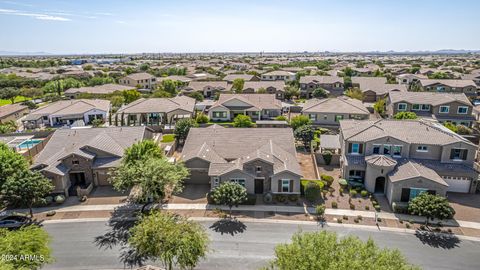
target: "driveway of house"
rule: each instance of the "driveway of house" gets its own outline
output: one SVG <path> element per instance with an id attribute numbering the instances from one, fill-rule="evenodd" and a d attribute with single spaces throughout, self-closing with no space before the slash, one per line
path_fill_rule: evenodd
<path id="1" fill-rule="evenodd" d="M 198 184 L 185 184 L 183 192 L 177 195 L 172 196 L 171 200 L 170 198 L 170 203 L 207 203 L 206 195 L 210 190 L 210 185 Z"/>
<path id="2" fill-rule="evenodd" d="M 474 194 L 452 193 L 447 193 L 447 197 L 450 202 L 456 213 L 454 219 L 467 221 L 480 222 L 480 194 Z"/>

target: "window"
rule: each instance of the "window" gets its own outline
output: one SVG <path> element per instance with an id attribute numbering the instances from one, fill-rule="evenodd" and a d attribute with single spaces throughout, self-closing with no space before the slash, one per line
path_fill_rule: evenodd
<path id="1" fill-rule="evenodd" d="M 460 114 L 467 114 L 468 110 L 468 107 L 466 106 L 459 106 L 458 109 L 457 113 Z"/>
<path id="2" fill-rule="evenodd" d="M 72 165 L 79 165 L 79 160 L 72 160 Z"/>
<path id="3" fill-rule="evenodd" d="M 310 120 L 315 121 L 316 121 L 316 114 L 309 114 L 309 116 Z"/>
<path id="4" fill-rule="evenodd" d="M 428 150 L 427 146 L 423 145 L 419 145 L 421 146 L 418 146 L 416 151 L 419 152 L 428 152 Z"/>
<path id="5" fill-rule="evenodd" d="M 384 149 L 383 154 L 386 155 L 391 155 L 391 149 L 392 151 L 391 147 L 393 146 L 389 145 L 384 145 Z"/>
<path id="6" fill-rule="evenodd" d="M 449 113 L 449 106 L 440 106 L 439 111 L 441 113 Z"/>
<path id="7" fill-rule="evenodd" d="M 244 187 L 245 187 L 245 179 L 239 178 L 231 178 L 230 181 L 233 182 L 234 182 Z"/>
<path id="8" fill-rule="evenodd" d="M 421 106 L 419 105 L 421 104 L 413 104 L 412 106 L 412 110 L 419 111 Z"/>
<path id="9" fill-rule="evenodd" d="M 428 104 L 422 104 L 421 106 L 421 110 L 424 111 L 429 111 L 430 109 L 430 105 Z"/>
<path id="10" fill-rule="evenodd" d="M 350 170 L 349 173 L 349 179 L 351 179 L 359 181 L 364 179 L 364 175 L 365 173 L 364 171 L 356 170 Z"/>
<path id="11" fill-rule="evenodd" d="M 290 180 L 286 179 L 282 179 L 281 182 L 281 192 L 290 192 Z"/>
<path id="12" fill-rule="evenodd" d="M 256 166 L 256 172 L 262 172 L 262 167 L 260 166 Z"/>
<path id="13" fill-rule="evenodd" d="M 352 144 L 351 153 L 358 154 L 360 153 L 360 144 L 356 143 L 354 143 Z"/>
<path id="14" fill-rule="evenodd" d="M 212 113 L 213 117 L 214 118 L 226 118 L 227 116 L 227 112 L 214 112 Z"/>
<path id="15" fill-rule="evenodd" d="M 373 154 L 380 154 L 380 149 L 381 145 L 373 145 Z"/>
<path id="16" fill-rule="evenodd" d="M 343 120 L 344 116 L 343 118 L 343 115 L 335 115 L 335 122 L 340 122 L 338 121 Z"/>
<path id="17" fill-rule="evenodd" d="M 451 148 L 450 159 L 453 160 L 466 160 L 468 152 L 468 150 L 467 149 L 453 148 L 452 150 Z"/>
<path id="18" fill-rule="evenodd" d="M 397 157 L 401 157 L 402 147 L 401 145 L 397 145 L 393 146 L 393 151 L 392 149 L 393 155 L 393 156 Z"/>
<path id="19" fill-rule="evenodd" d="M 214 184 L 213 182 L 214 185 L 212 186 L 217 187 L 219 186 L 219 182 L 220 182 L 218 177 L 214 177 L 213 180 Z"/>
<path id="20" fill-rule="evenodd" d="M 43 116 L 43 120 L 47 121 L 48 120 L 48 116 Z"/>
<path id="21" fill-rule="evenodd" d="M 407 107 L 407 104 L 405 103 L 399 103 L 398 106 L 398 110 L 401 111 L 406 111 Z"/>

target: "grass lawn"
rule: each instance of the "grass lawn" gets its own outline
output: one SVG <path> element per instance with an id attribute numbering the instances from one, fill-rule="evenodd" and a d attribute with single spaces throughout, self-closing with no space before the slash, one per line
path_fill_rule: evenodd
<path id="1" fill-rule="evenodd" d="M 175 139 L 175 135 L 173 134 L 166 134 L 162 136 L 162 138 L 161 142 L 166 143 L 173 142 Z"/>
<path id="2" fill-rule="evenodd" d="M 22 96 L 17 96 L 15 99 L 15 103 L 22 102 L 28 100 L 32 99 L 31 98 L 27 98 Z M 11 104 L 11 100 L 5 99 L 0 99 L 0 106 L 2 106 L 6 105 Z"/>

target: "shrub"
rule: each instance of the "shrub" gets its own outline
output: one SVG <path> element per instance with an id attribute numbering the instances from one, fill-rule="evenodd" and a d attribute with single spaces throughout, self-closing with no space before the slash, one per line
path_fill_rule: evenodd
<path id="1" fill-rule="evenodd" d="M 324 181 L 326 186 L 329 187 L 330 187 L 334 180 L 334 178 L 332 176 L 328 175 L 321 175 L 321 180 Z"/>
<path id="2" fill-rule="evenodd" d="M 367 211 L 371 209 L 370 208 L 367 204 L 365 207 L 365 211 L 366 209 Z"/>
<path id="3" fill-rule="evenodd" d="M 356 217 L 354 220 L 355 223 L 359 223 L 359 221 Z"/>
<path id="4" fill-rule="evenodd" d="M 247 194 L 247 199 L 243 202 L 239 204 L 241 205 L 255 205 L 256 203 L 256 195 L 254 194 Z"/>
<path id="5" fill-rule="evenodd" d="M 399 204 L 394 202 L 393 204 L 392 202 L 392 209 L 394 213 L 405 214 L 409 213 L 408 212 L 408 204 Z"/>
<path id="6" fill-rule="evenodd" d="M 288 194 L 288 199 L 290 202 L 294 202 L 298 201 L 299 197 L 297 194 L 290 194 L 289 196 Z"/>
<path id="7" fill-rule="evenodd" d="M 275 196 L 276 201 L 282 203 L 286 201 L 287 199 L 287 197 L 286 196 L 282 194 L 279 194 Z"/>
<path id="8" fill-rule="evenodd" d="M 331 203 L 332 208 L 336 209 L 337 207 L 338 209 L 338 203 L 334 201 Z"/>
<path id="9" fill-rule="evenodd" d="M 46 204 L 51 204 L 53 202 L 54 198 L 52 196 L 49 196 L 45 197 L 45 200 Z"/>
<path id="10" fill-rule="evenodd" d="M 448 228 L 447 231 L 448 233 L 452 233 L 452 229 L 450 228 Z"/>
<path id="11" fill-rule="evenodd" d="M 378 213 L 381 209 L 381 208 L 378 204 L 374 206 L 375 209 Z"/>
<path id="12" fill-rule="evenodd" d="M 268 192 L 270 193 L 266 193 L 263 197 L 263 199 L 264 203 L 269 204 L 271 204 L 273 200 L 273 196 L 272 193 Z"/>
<path id="13" fill-rule="evenodd" d="M 331 163 L 333 154 L 329 151 L 326 151 L 322 153 L 322 156 L 324 160 L 325 164 L 326 165 L 330 165 Z"/>
<path id="14" fill-rule="evenodd" d="M 342 178 L 338 180 L 338 184 L 339 183 L 341 187 L 346 188 L 348 185 L 348 181 L 345 179 Z"/>
<path id="15" fill-rule="evenodd" d="M 368 191 L 366 190 L 362 190 L 361 193 L 362 198 L 363 197 L 367 197 L 368 195 Z"/>
<path id="16" fill-rule="evenodd" d="M 471 135 L 473 132 L 474 131 L 466 126 L 462 125 L 457 125 L 457 133 L 463 135 Z"/>
<path id="17" fill-rule="evenodd" d="M 56 213 L 56 211 L 52 210 L 50 212 L 49 210 L 46 214 L 46 216 L 51 217 L 49 216 L 54 216 Z"/>
<path id="18" fill-rule="evenodd" d="M 409 223 L 406 223 L 405 226 L 408 230 L 411 226 Z"/>
<path id="19" fill-rule="evenodd" d="M 63 195 L 59 195 L 55 196 L 55 201 L 57 204 L 61 204 L 65 202 L 65 196 Z"/>
<path id="20" fill-rule="evenodd" d="M 355 205 L 354 204 L 350 204 L 350 208 L 351 210 L 355 210 Z"/>
<path id="21" fill-rule="evenodd" d="M 317 205 L 315 209 L 316 215 L 319 217 L 323 216 L 325 213 L 325 209 L 326 209 L 325 205 Z"/>
<path id="22" fill-rule="evenodd" d="M 426 228 L 426 226 L 422 224 L 423 225 L 420 225 L 419 229 L 421 230 L 425 230 Z"/>
<path id="23" fill-rule="evenodd" d="M 197 113 L 196 119 L 195 119 L 198 124 L 201 124 L 208 123 L 209 119 L 208 116 L 203 113 L 199 113 L 198 115 Z"/>
<path id="24" fill-rule="evenodd" d="M 382 222 L 382 220 L 379 216 L 377 219 L 378 222 Z"/>
<path id="25" fill-rule="evenodd" d="M 342 219 L 337 219 L 337 223 L 341 224 L 342 223 L 343 223 Z"/>
<path id="26" fill-rule="evenodd" d="M 355 197 L 357 195 L 357 191 L 353 189 L 350 190 L 350 195 L 351 197 Z"/>
<path id="27" fill-rule="evenodd" d="M 339 191 L 340 196 L 343 196 L 344 189 L 341 187 L 340 186 Z"/>
<path id="28" fill-rule="evenodd" d="M 317 200 L 319 198 L 320 194 L 320 186 L 315 182 L 312 181 L 308 183 L 305 189 L 305 197 L 308 201 L 313 202 Z"/>
<path id="29" fill-rule="evenodd" d="M 343 217 L 341 217 L 345 220 L 348 220 L 348 216 L 347 215 L 343 215 Z"/>
<path id="30" fill-rule="evenodd" d="M 206 194 L 207 202 L 207 203 L 212 205 L 216 204 L 214 200 L 212 194 L 213 196 L 213 192 L 209 192 Z"/>

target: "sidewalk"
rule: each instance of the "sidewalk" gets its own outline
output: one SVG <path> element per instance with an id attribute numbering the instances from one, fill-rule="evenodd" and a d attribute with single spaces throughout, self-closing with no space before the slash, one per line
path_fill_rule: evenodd
<path id="1" fill-rule="evenodd" d="M 327 208 L 325 212 L 326 215 L 355 217 L 360 216 L 375 219 L 377 213 L 377 218 L 392 220 L 412 221 L 418 223 L 425 223 L 425 218 L 418 216 L 380 212 L 342 209 L 337 209 Z M 123 206 L 126 204 L 110 204 L 106 205 L 91 205 L 59 206 L 38 208 L 34 208 L 33 212 L 36 214 L 43 213 L 54 210 L 59 213 L 69 212 L 90 211 L 112 211 L 119 206 Z M 236 211 L 259 212 L 290 213 L 294 213 L 301 214 L 306 212 L 303 206 L 288 206 L 266 205 L 240 205 L 239 207 L 235 207 L 232 209 Z M 213 209 L 229 210 L 229 207 L 218 205 L 196 204 L 164 204 L 159 208 L 169 210 L 215 210 Z M 443 220 L 442 224 L 446 226 L 470 228 L 473 229 L 480 229 L 480 223 L 476 222 L 456 220 L 452 219 L 453 220 Z M 307 211 L 311 214 L 315 213 L 315 209 L 312 207 L 306 207 Z M 23 212 L 28 212 L 28 209 L 18 209 L 10 211 Z M 132 209 L 140 209 L 143 205 L 132 205 Z"/>

